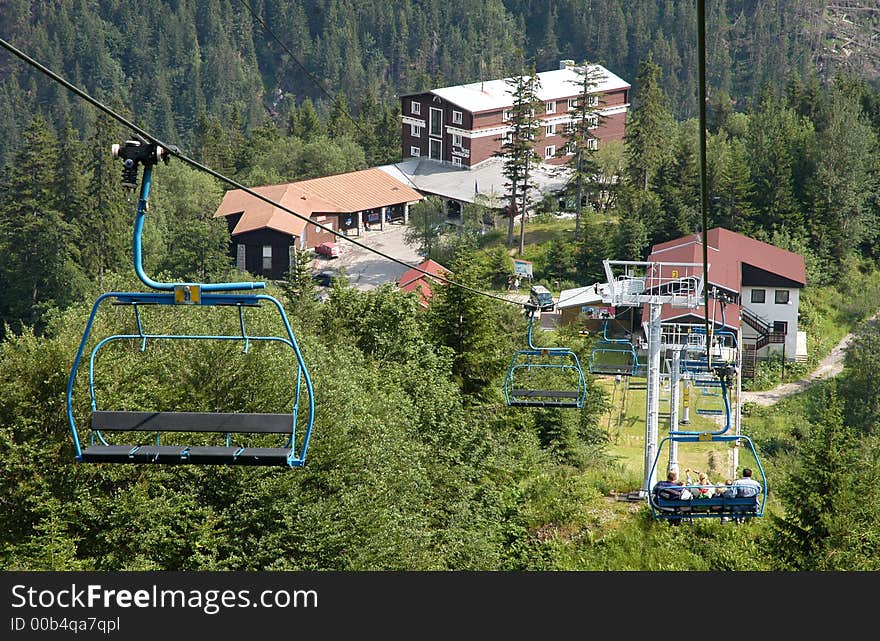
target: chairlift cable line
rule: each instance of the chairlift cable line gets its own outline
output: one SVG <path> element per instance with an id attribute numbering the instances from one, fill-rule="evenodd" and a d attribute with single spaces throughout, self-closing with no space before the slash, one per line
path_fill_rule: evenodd
<path id="1" fill-rule="evenodd" d="M 705 0 L 697 0 L 698 54 L 698 79 L 699 91 L 698 95 L 699 109 L 699 140 L 702 234 L 702 255 L 704 288 L 704 317 L 706 336 L 706 349 L 707 363 L 711 369 L 711 339 L 709 313 L 709 289 L 707 285 L 708 273 L 708 189 L 707 166 L 706 137 L 707 118 L 706 111 L 706 59 Z"/>
<path id="2" fill-rule="evenodd" d="M 369 246 L 359 241 L 354 240 L 335 230 L 298 213 L 281 204 L 270 199 L 226 176 L 190 158 L 181 152 L 178 147 L 166 143 L 131 122 L 82 90 L 12 45 L 4 39 L 0 37 L 0 46 L 46 75 L 132 131 L 147 141 L 164 149 L 172 156 L 195 168 L 208 174 L 215 178 L 289 214 L 376 255 L 444 283 L 467 291 L 510 304 L 521 305 L 502 296 L 483 291 L 427 271 Z"/>

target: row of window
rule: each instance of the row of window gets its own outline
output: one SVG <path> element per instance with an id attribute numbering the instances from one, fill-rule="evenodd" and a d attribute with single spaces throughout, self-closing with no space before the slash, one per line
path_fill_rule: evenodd
<path id="1" fill-rule="evenodd" d="M 429 157 L 435 159 L 440 159 L 440 150 L 439 141 L 435 141 L 431 140 L 432 148 L 429 154 Z M 410 157 L 421 157 L 421 148 L 417 146 L 410 146 Z M 457 156 L 452 156 L 452 166 L 463 166 L 462 158 Z M 439 143 L 436 147 L 433 143 Z"/>
<path id="2" fill-rule="evenodd" d="M 545 147 L 545 159 L 553 158 L 556 154 L 556 145 L 549 145 Z M 566 155 L 572 155 L 576 152 L 575 143 L 570 142 L 565 145 L 564 150 Z M 592 138 L 587 140 L 587 148 L 590 150 L 598 150 L 598 139 Z"/>
<path id="3" fill-rule="evenodd" d="M 774 297 L 775 304 L 788 304 L 790 300 L 790 290 L 775 290 Z M 766 289 L 752 289 L 751 294 L 751 303 L 766 303 Z"/>
<path id="4" fill-rule="evenodd" d="M 545 147 L 545 159 L 550 159 L 556 156 L 556 145 L 549 145 Z M 410 157 L 421 157 L 421 148 L 417 146 L 410 146 Z M 575 154 L 575 147 L 573 143 L 569 143 L 564 147 L 566 156 Z M 594 150 L 598 149 L 598 139 L 590 139 L 587 141 L 589 150 Z M 458 166 L 462 166 L 462 158 L 454 156 L 452 158 L 452 164 Z M 460 139 L 458 143 L 454 142 L 453 144 L 461 145 Z"/>
<path id="5" fill-rule="evenodd" d="M 544 114 L 556 114 L 556 109 L 557 101 L 548 101 L 545 104 Z M 458 110 L 452 110 L 452 122 L 459 125 L 463 124 L 463 112 Z M 421 103 L 415 101 L 411 101 L 411 113 L 414 115 L 421 115 Z M 578 108 L 578 102 L 576 98 L 569 98 L 567 102 L 569 111 Z M 595 107 L 599 104 L 598 96 L 589 96 L 588 106 Z M 503 110 L 503 120 L 507 121 L 511 119 L 511 112 L 508 110 Z M 596 121 L 599 119 L 595 115 Z M 534 116 L 534 110 L 531 115 Z"/>
<path id="6" fill-rule="evenodd" d="M 452 120 L 453 124 L 463 124 L 463 111 L 453 110 L 452 113 Z M 421 103 L 415 101 L 411 101 L 411 113 L 414 115 L 421 115 Z M 439 109 L 434 111 L 440 111 Z"/>

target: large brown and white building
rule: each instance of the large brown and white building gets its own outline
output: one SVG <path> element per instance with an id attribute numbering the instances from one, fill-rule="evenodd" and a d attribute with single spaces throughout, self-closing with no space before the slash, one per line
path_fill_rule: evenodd
<path id="1" fill-rule="evenodd" d="M 402 158 L 425 157 L 467 168 L 493 157 L 500 150 L 504 136 L 511 129 L 506 123 L 514 99 L 505 78 L 447 87 L 401 97 L 402 131 Z M 563 164 L 567 159 L 563 151 L 567 142 L 562 133 L 571 119 L 570 110 L 575 108 L 582 81 L 571 60 L 560 62 L 560 69 L 537 73 L 540 84 L 538 95 L 545 107 L 538 116 L 541 121 L 541 132 L 536 142 L 536 151 L 549 164 Z M 598 81 L 594 89 L 591 106 L 599 109 L 593 133 L 597 149 L 603 142 L 623 139 L 631 85 L 600 65 L 594 65 Z"/>

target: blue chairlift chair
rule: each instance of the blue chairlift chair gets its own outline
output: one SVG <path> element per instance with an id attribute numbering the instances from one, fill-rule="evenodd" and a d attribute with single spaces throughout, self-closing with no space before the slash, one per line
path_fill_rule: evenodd
<path id="1" fill-rule="evenodd" d="M 157 145 L 138 139 L 114 146 L 113 155 L 124 160 L 123 187 L 137 188 L 138 168 L 143 167 L 133 235 L 134 269 L 140 279 L 152 292 L 111 292 L 100 295 L 92 307 L 68 380 L 66 406 L 77 462 L 89 463 L 164 464 L 215 464 L 300 467 L 305 461 L 314 420 L 314 394 L 307 368 L 282 304 L 272 296 L 238 292 L 265 288 L 262 282 L 202 283 L 191 282 L 161 283 L 150 279 L 143 271 L 141 238 L 147 207 L 153 168 L 160 159 L 167 163 L 169 153 Z M 273 343 L 291 351 L 292 370 L 288 372 L 292 409 L 284 413 L 185 412 L 154 409 L 133 411 L 99 408 L 96 393 L 96 357 L 105 346 L 117 342 L 134 343 L 145 353 L 149 344 L 167 341 L 233 341 L 241 344 L 246 354 L 251 345 Z M 145 331 L 141 309 L 145 306 L 169 307 L 182 311 L 198 307 L 232 308 L 237 311 L 239 332 L 216 335 L 198 334 L 152 333 Z M 91 415 L 82 435 L 75 419 L 74 402 L 77 374 L 100 308 L 103 302 L 132 307 L 135 331 L 118 333 L 95 340 L 89 358 L 88 386 Z M 266 304 L 277 311 L 283 330 L 279 335 L 253 335 L 247 332 L 244 310 Z M 121 443 L 110 435 L 127 437 Z"/>
<path id="2" fill-rule="evenodd" d="M 607 318 L 603 324 L 602 339 L 595 343 L 591 352 L 588 362 L 588 370 L 595 375 L 612 375 L 631 376 L 638 375 L 641 370 L 637 352 L 631 340 L 624 338 L 612 338 L 608 336 L 608 322 Z"/>
<path id="3" fill-rule="evenodd" d="M 701 487 L 693 484 L 681 486 L 655 486 L 648 494 L 649 504 L 655 519 L 679 520 L 697 518 L 723 518 L 739 520 L 763 516 L 767 497 L 767 482 L 757 451 L 752 440 L 748 436 L 729 434 L 731 410 L 728 395 L 728 387 L 732 369 L 728 367 L 719 368 L 720 388 L 725 407 L 726 423 L 721 430 L 712 432 L 679 431 L 671 432 L 659 442 L 650 475 L 654 479 L 658 463 L 665 452 L 664 445 L 674 442 L 679 444 L 702 443 L 727 443 L 733 446 L 746 445 L 760 475 L 755 479 L 760 485 L 760 489 L 740 485 L 724 486 L 719 494 L 712 486 L 712 494 L 707 498 L 697 498 Z M 685 487 L 690 491 L 691 498 L 682 498 L 682 491 Z"/>
<path id="4" fill-rule="evenodd" d="M 586 392 L 586 382 L 578 357 L 571 349 L 564 347 L 539 347 L 533 344 L 532 334 L 536 312 L 553 310 L 552 298 L 548 299 L 539 291 L 524 307 L 529 318 L 528 333 L 528 349 L 518 350 L 512 357 L 505 379 L 503 389 L 507 406 L 521 407 L 568 408 L 583 408 Z"/>

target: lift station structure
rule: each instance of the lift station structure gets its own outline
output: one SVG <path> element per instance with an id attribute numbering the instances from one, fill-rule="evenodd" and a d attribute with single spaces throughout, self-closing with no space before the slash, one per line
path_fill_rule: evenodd
<path id="1" fill-rule="evenodd" d="M 647 348 L 647 376 L 645 454 L 643 484 L 639 494 L 640 499 L 647 497 L 656 480 L 654 461 L 658 449 L 661 370 L 661 353 L 664 347 L 661 319 L 663 306 L 692 309 L 698 307 L 703 295 L 704 279 L 702 263 L 647 262 L 639 261 L 614 261 L 606 259 L 603 263 L 607 282 L 598 286 L 603 302 L 615 308 L 628 307 L 647 307 Z M 676 393 L 673 402 L 678 402 Z"/>

